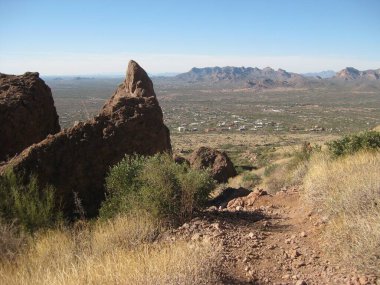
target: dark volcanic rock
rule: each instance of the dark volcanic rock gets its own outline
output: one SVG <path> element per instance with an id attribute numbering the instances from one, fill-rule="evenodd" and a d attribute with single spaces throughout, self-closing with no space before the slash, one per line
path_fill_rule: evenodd
<path id="1" fill-rule="evenodd" d="M 65 213 L 71 215 L 75 210 L 73 193 L 76 192 L 88 217 L 97 214 L 101 202 L 104 198 L 105 193 L 104 184 L 106 175 L 110 167 L 121 160 L 127 154 L 133 154 L 152 155 L 159 152 L 171 152 L 169 131 L 163 122 L 163 114 L 155 95 L 152 82 L 144 70 L 135 61 L 130 61 L 128 68 L 126 80 L 120 85 L 110 100 L 106 103 L 98 116 L 88 122 L 82 123 L 49 137 L 43 141 L 23 151 L 20 155 L 9 162 L 8 166 L 12 166 L 16 173 L 37 174 L 41 184 L 49 183 L 57 189 L 57 196 L 62 201 Z"/>
<path id="2" fill-rule="evenodd" d="M 49 134 L 53 134 L 60 131 L 60 127 L 58 121 L 58 116 L 54 105 L 51 90 L 40 77 L 38 73 L 27 72 L 23 75 L 18 76 L 12 75 L 0 74 L 0 161 L 6 160 L 19 153 L 27 147 L 44 139 Z"/>
<path id="3" fill-rule="evenodd" d="M 235 176 L 237 174 L 233 164 L 225 152 L 221 152 L 217 150 L 211 148 L 205 147 L 201 147 L 194 151 L 191 156 L 189 160 L 191 167 L 199 169 L 205 169 L 210 168 L 214 179 L 220 183 L 228 182 L 228 178 Z"/>

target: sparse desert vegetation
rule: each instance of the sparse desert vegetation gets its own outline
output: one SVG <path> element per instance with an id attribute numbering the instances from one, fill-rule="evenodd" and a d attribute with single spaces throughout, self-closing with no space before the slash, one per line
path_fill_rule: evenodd
<path id="1" fill-rule="evenodd" d="M 71 223 L 58 222 L 49 225 L 41 224 L 32 232 L 15 219 L 13 223 L 2 221 L 0 243 L 1 254 L 0 277 L 7 284 L 195 284 L 225 284 L 228 279 L 221 279 L 220 263 L 225 257 L 224 249 L 208 238 L 201 239 L 203 234 L 195 233 L 172 239 L 170 233 L 192 229 L 198 218 L 191 220 L 194 211 L 200 211 L 214 185 L 207 171 L 192 170 L 186 165 L 176 165 L 169 155 L 162 154 L 151 157 L 129 156 L 110 170 L 107 180 L 108 196 L 101 209 L 100 218 L 92 221 L 81 220 Z M 300 224 L 296 226 L 302 228 L 312 236 L 310 241 L 321 239 L 320 254 L 328 257 L 336 264 L 370 274 L 379 274 L 378 243 L 380 231 L 378 227 L 380 197 L 379 192 L 380 182 L 377 170 L 380 166 L 379 148 L 369 150 L 364 143 L 358 152 L 337 157 L 332 149 L 315 144 L 304 143 L 292 151 L 285 151 L 272 157 L 272 163 L 258 169 L 246 170 L 236 178 L 249 189 L 260 187 L 273 192 L 272 202 L 290 206 L 297 201 L 284 190 L 291 186 L 301 189 L 300 203 L 308 203 L 315 213 L 314 223 L 323 222 L 318 234 L 311 235 L 312 224 Z M 366 137 L 378 135 L 371 133 L 363 133 L 354 136 Z M 268 247 L 274 247 L 269 238 L 266 242 Z M 218 229 L 218 225 L 210 222 L 212 228 Z M 234 235 L 238 234 L 241 229 L 235 228 Z M 235 222 L 224 227 L 238 226 Z M 341 138 L 327 144 L 339 143 Z M 25 203 L 19 206 L 29 208 Z M 302 244 L 301 249 L 310 244 Z M 263 231 L 257 228 L 257 234 Z M 278 244 L 277 238 L 272 242 Z"/>
<path id="2" fill-rule="evenodd" d="M 0 225 L 0 248 L 1 252 L 0 277 L 4 284 L 188 284 L 208 284 L 216 280 L 215 272 L 211 269 L 217 264 L 218 250 L 206 242 L 190 242 L 182 241 L 157 243 L 157 237 L 175 222 L 183 222 L 191 218 L 192 213 L 206 201 L 214 184 L 207 171 L 191 170 L 185 166 L 175 164 L 169 155 L 162 154 L 151 157 L 128 157 L 111 170 L 107 180 L 107 185 L 111 191 L 101 210 L 101 219 L 94 221 L 79 220 L 73 224 L 54 223 L 55 213 L 50 210 L 52 205 L 47 197 L 37 198 L 35 192 L 37 183 L 34 178 L 24 194 L 18 193 L 21 203 L 2 205 L 2 209 L 15 209 L 22 214 L 14 216 L 15 225 L 2 221 Z M 6 181 L 2 180 L 2 194 L 19 186 L 19 180 L 12 174 Z M 0 217 L 10 219 L 3 210 Z M 46 219 L 52 222 L 46 225 Z M 28 220 L 23 216 L 28 214 Z"/>

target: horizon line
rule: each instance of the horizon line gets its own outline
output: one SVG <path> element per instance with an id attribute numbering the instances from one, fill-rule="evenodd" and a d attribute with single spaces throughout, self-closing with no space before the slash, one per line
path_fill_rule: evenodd
<path id="1" fill-rule="evenodd" d="M 193 68 L 220 67 L 249 67 L 262 69 L 269 66 L 275 70 L 280 69 L 299 74 L 312 73 L 316 73 L 330 70 L 336 72 L 348 67 L 353 67 L 361 71 L 365 70 L 376 69 L 380 68 L 380 60 L 370 60 L 366 58 L 353 58 L 330 56 L 309 56 L 299 55 L 277 56 L 252 56 L 236 55 L 236 56 L 177 54 L 145 54 L 123 53 L 110 54 L 54 53 L 34 53 L 28 54 L 8 53 L 4 53 L 0 55 L 0 71 L 9 74 L 22 74 L 28 71 L 35 71 L 45 76 L 73 76 L 77 75 L 106 76 L 116 76 L 124 74 L 129 60 L 133 59 L 137 62 L 150 74 L 154 76 L 164 74 L 178 74 L 188 72 Z M 101 70 L 101 72 L 95 72 L 95 70 Z M 123 72 L 115 71 L 122 70 Z"/>

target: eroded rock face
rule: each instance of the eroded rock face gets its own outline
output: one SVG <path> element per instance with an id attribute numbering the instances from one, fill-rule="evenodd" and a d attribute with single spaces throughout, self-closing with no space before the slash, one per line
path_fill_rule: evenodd
<path id="1" fill-rule="evenodd" d="M 27 147 L 44 139 L 49 134 L 54 134 L 60 131 L 58 117 L 50 89 L 43 80 L 39 78 L 39 74 L 28 72 L 21 76 L 0 74 L 0 161 L 4 161 L 19 153 Z"/>
<path id="2" fill-rule="evenodd" d="M 17 157 L 10 161 L 7 167 L 12 166 L 16 173 L 33 173 L 37 174 L 41 183 L 48 183 L 56 187 L 58 199 L 62 200 L 62 205 L 66 214 L 71 215 L 75 212 L 73 193 L 77 193 L 87 216 L 95 216 L 105 195 L 105 178 L 110 167 L 121 160 L 127 154 L 133 154 L 152 155 L 159 152 L 171 152 L 169 131 L 163 122 L 163 114 L 155 95 L 152 82 L 144 70 L 135 61 L 130 61 L 125 81 L 120 85 L 110 100 L 106 103 L 98 116 L 91 120 L 60 132 L 25 150 Z"/>
<path id="3" fill-rule="evenodd" d="M 198 169 L 205 169 L 210 168 L 214 179 L 220 183 L 224 183 L 228 181 L 228 178 L 235 176 L 237 174 L 233 164 L 225 152 L 221 152 L 215 149 L 207 147 L 201 147 L 194 151 L 191 155 L 189 160 L 191 167 Z"/>

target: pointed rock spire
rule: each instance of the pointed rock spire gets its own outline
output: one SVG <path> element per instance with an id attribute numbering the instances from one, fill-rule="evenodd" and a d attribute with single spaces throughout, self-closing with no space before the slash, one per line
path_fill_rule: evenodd
<path id="1" fill-rule="evenodd" d="M 153 88 L 153 84 L 151 80 L 148 75 L 142 67 L 140 67 L 138 63 L 132 60 L 131 60 L 128 65 L 127 73 L 125 81 L 126 91 L 134 97 L 149 97 L 156 96 Z"/>

